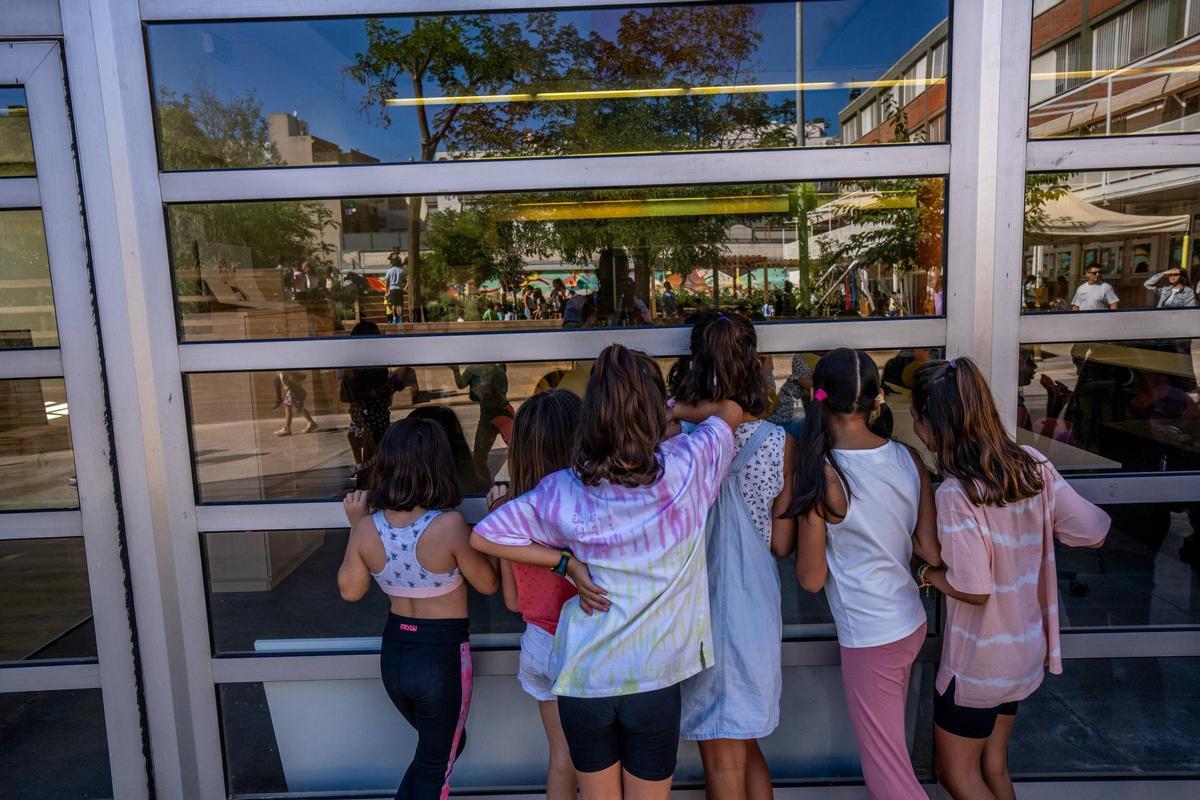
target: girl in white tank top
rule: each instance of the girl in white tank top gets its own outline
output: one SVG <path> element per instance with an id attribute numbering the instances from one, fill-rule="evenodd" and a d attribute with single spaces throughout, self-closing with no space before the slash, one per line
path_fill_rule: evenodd
<path id="1" fill-rule="evenodd" d="M 882 405 L 882 385 L 877 367 L 865 352 L 838 348 L 821 359 L 813 373 L 814 402 L 799 441 L 792 503 L 786 514 L 798 517 L 796 574 L 805 590 L 816 592 L 824 588 L 836 624 L 841 653 L 843 684 L 870 797 L 894 800 L 924 800 L 926 796 L 913 773 L 905 736 L 905 704 L 911 667 L 925 638 L 925 613 L 908 563 L 914 551 L 932 563 L 940 563 L 933 495 L 928 475 L 915 452 L 876 433 L 870 428 Z"/>

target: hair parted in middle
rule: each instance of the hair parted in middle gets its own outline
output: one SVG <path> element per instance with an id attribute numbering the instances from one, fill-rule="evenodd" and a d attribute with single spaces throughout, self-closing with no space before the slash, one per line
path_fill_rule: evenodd
<path id="1" fill-rule="evenodd" d="M 667 430 L 666 393 L 664 380 L 658 363 L 647 354 L 614 343 L 603 350 L 594 364 L 584 397 L 573 465 L 578 478 L 586 485 L 597 485 L 603 481 L 627 487 L 645 486 L 654 483 L 662 472 L 657 452 Z"/>

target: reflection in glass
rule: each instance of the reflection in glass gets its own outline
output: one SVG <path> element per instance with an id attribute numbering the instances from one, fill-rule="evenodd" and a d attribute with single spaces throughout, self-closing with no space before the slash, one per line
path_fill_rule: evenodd
<path id="1" fill-rule="evenodd" d="M 479 158 L 772 148 L 939 139 L 931 121 L 947 110 L 948 0 L 917 0 L 902 4 L 830 0 L 820 3 L 767 2 L 586 9 L 506 13 L 149 25 L 148 44 L 156 95 L 161 164 L 168 170 L 290 165 L 383 163 Z"/>
<path id="2" fill-rule="evenodd" d="M 1134 773 L 1140 776 L 1155 773 L 1192 773 L 1200 771 L 1200 751 L 1194 745 L 1200 733 L 1200 694 L 1194 690 L 1200 658 L 1124 658 L 1068 661 L 1061 676 L 1048 675 L 1043 686 L 1019 706 L 1017 729 L 1009 748 L 1009 768 L 1014 776 L 1054 773 Z"/>
<path id="3" fill-rule="evenodd" d="M 0 87 L 0 178 L 34 176 L 35 168 L 27 102 L 24 91 L 19 87 Z"/>
<path id="4" fill-rule="evenodd" d="M 1029 124 L 1029 138 L 1104 136 L 1196 132 L 1200 127 L 1200 85 L 1195 67 L 1200 60 L 1200 11 L 1194 2 L 1185 3 L 1168 0 L 1137 0 L 1114 14 L 1109 12 L 1117 3 L 1062 3 L 1033 19 Z"/>
<path id="5" fill-rule="evenodd" d="M 183 338 L 188 341 L 318 337 L 388 333 L 453 333 L 681 324 L 691 312 L 716 306 L 764 321 L 812 318 L 926 316 L 943 314 L 944 179 L 915 178 L 800 183 L 425 197 L 424 216 L 414 216 L 412 198 L 391 198 L 200 204 L 169 207 L 173 265 Z"/>
<path id="6" fill-rule="evenodd" d="M 1197 366 L 1192 339 L 1115 342 L 1051 343 L 1021 347 L 1019 369 L 1018 440 L 1045 453 L 1061 472 L 1146 472 L 1200 470 L 1200 407 L 1197 403 Z"/>
<path id="7" fill-rule="evenodd" d="M 1060 548 L 1056 554 L 1060 584 L 1059 601 L 1063 628 L 1085 629 L 1154 626 L 1200 626 L 1200 527 L 1200 503 L 1130 504 L 1103 506 L 1114 522 L 1102 549 Z"/>
<path id="8" fill-rule="evenodd" d="M 100 689 L 32 692 L 0 693 L 0 772 L 5 800 L 44 800 L 51 797 L 91 798 L 112 798 L 113 794 L 101 693 Z"/>
<path id="9" fill-rule="evenodd" d="M 1025 250 L 1022 306 L 1025 311 L 1101 311 L 1133 308 L 1196 309 L 1195 281 L 1200 275 L 1200 254 L 1196 253 L 1193 219 L 1200 210 L 1200 166 L 1162 169 L 1111 170 L 1091 172 L 1030 174 L 1027 178 L 1025 220 Z"/>
<path id="10" fill-rule="evenodd" d="M 90 599 L 84 543 L 81 538 L 0 540 L 0 662 L 63 659 L 95 658 L 97 654 Z"/>
<path id="11" fill-rule="evenodd" d="M 74 466 L 64 382 L 61 378 L 0 380 L 0 511 L 45 508 L 72 508 L 78 505 Z"/>
<path id="12" fill-rule="evenodd" d="M 52 347 L 58 345 L 55 312 L 42 216 L 39 210 L 1 210 L 0 215 L 0 348 Z"/>
<path id="13" fill-rule="evenodd" d="M 374 443 L 388 424 L 413 414 L 431 417 L 443 425 L 450 439 L 465 494 L 483 495 L 494 479 L 504 479 L 511 418 L 523 400 L 549 388 L 569 389 L 583 395 L 592 364 L 589 360 L 550 362 L 523 362 L 188 374 L 186 380 L 199 500 L 204 503 L 252 501 L 337 499 L 369 479 Z M 764 355 L 779 404 L 772 409 L 771 420 L 791 427 L 802 422 L 811 394 L 805 375 L 819 353 Z M 919 447 L 907 409 L 909 387 L 916 369 L 937 351 L 919 348 L 900 351 L 871 351 L 889 385 L 894 437 Z M 299 407 L 312 416 L 314 428 L 299 419 Z M 664 375 L 675 359 L 661 358 Z M 291 410 L 292 428 L 283 427 Z M 364 426 L 355 420 L 371 418 Z"/>

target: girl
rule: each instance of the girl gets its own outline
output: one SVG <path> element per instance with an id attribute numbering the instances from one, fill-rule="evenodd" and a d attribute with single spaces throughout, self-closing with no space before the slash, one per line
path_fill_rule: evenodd
<path id="1" fill-rule="evenodd" d="M 838 348 L 819 360 L 813 375 L 814 400 L 798 445 L 793 501 L 787 513 L 799 517 L 796 571 L 801 585 L 812 593 L 824 588 L 835 621 L 840 647 L 844 689 L 869 795 L 876 800 L 926 800 L 912 768 L 905 737 L 905 704 L 911 667 L 926 636 L 926 615 L 908 565 L 914 550 L 930 563 L 940 564 L 932 486 L 920 457 L 908 447 L 879 436 L 869 428 L 882 407 L 882 386 L 877 366 L 865 352 Z"/>
<path id="2" fill-rule="evenodd" d="M 299 412 L 307 422 L 302 433 L 310 433 L 318 430 L 318 426 L 310 412 L 306 409 L 305 404 L 308 394 L 304 386 L 305 376 L 303 372 L 295 371 L 279 371 L 277 375 L 277 399 L 276 408 L 281 402 L 284 408 L 284 415 L 283 426 L 273 433 L 280 437 L 293 435 L 291 429 L 294 413 Z"/>
<path id="3" fill-rule="evenodd" d="M 923 565 L 917 570 L 921 586 L 933 585 L 947 596 L 947 621 L 934 710 L 936 769 L 940 781 L 956 800 L 1011 800 L 1016 797 L 1007 770 L 1007 748 L 1019 702 L 1033 693 L 1043 680 L 1045 665 L 1055 674 L 1061 673 L 1054 538 L 1068 545 L 1100 547 L 1111 522 L 1104 512 L 1081 498 L 1037 451 L 1018 446 L 1002 425 L 987 384 L 975 363 L 966 357 L 928 363 L 919 370 L 911 401 L 916 432 L 935 456 L 937 469 L 946 477 L 936 492 L 938 534 L 945 566 Z"/>
<path id="4" fill-rule="evenodd" d="M 577 782 L 559 717 L 557 699 L 552 693 L 553 676 L 550 670 L 550 658 L 562 605 L 577 593 L 569 581 L 544 568 L 502 560 L 500 565 L 505 604 L 511 610 L 521 614 L 527 626 L 522 638 L 518 679 L 523 689 L 537 701 L 549 745 L 549 765 L 546 786 L 546 800 L 571 800 L 576 797 Z M 505 496 L 518 497 L 534 489 L 545 476 L 570 466 L 575 432 L 582 404 L 578 396 L 566 390 L 552 390 L 535 396 L 523 403 L 516 415 L 509 455 L 509 473 L 511 481 L 507 492 L 498 484 L 489 497 L 492 508 L 504 501 Z"/>
<path id="5" fill-rule="evenodd" d="M 584 800 L 626 798 L 663 800 L 668 796 L 678 748 L 681 682 L 713 663 L 703 537 L 705 515 L 733 458 L 733 427 L 741 421 L 742 409 L 730 400 L 700 409 L 677 408 L 677 415 L 713 413 L 690 434 L 668 438 L 665 386 L 658 364 L 650 357 L 614 344 L 599 354 L 585 393 L 572 468 L 549 474 L 531 492 L 505 503 L 476 526 L 471 544 L 490 555 L 588 578 L 588 564 L 607 596 L 576 578 L 580 596 L 564 605 L 556 634 L 551 667 L 563 728 Z M 591 608 L 607 611 L 592 617 Z"/>
<path id="6" fill-rule="evenodd" d="M 460 504 L 460 494 L 448 439 L 436 421 L 409 418 L 392 425 L 380 443 L 371 491 L 355 491 L 343 501 L 351 530 L 337 582 L 342 598 L 353 603 L 365 595 L 373 579 L 389 597 L 391 610 L 383 632 L 380 673 L 389 697 L 418 734 L 416 750 L 397 793 L 396 800 L 443 800 L 448 795 L 451 767 L 463 744 L 463 730 L 471 698 L 472 670 L 468 633 L 466 579 L 481 594 L 495 593 L 499 578 L 488 560 L 469 546 L 469 529 L 458 512 L 444 510 Z"/>
<path id="7" fill-rule="evenodd" d="M 782 427 L 759 418 L 769 410 L 768 382 L 756 351 L 757 339 L 753 325 L 741 316 L 721 316 L 699 320 L 692 330 L 690 364 L 678 379 L 674 397 L 687 405 L 731 399 L 744 409 L 734 434 L 736 457 L 708 515 L 706 528 L 708 579 L 714 643 L 714 665 L 682 684 L 682 737 L 698 741 L 706 778 L 707 796 L 724 800 L 772 798 L 770 773 L 757 740 L 770 734 L 778 724 L 782 680 L 781 669 L 782 618 L 778 570 L 772 554 L 789 555 L 795 547 L 795 518 L 780 518 L 792 499 L 788 483 L 794 458 L 793 444 Z"/>

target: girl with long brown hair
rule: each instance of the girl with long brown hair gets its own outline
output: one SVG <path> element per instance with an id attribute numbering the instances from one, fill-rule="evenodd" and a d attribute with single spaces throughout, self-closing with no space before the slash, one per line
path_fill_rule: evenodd
<path id="1" fill-rule="evenodd" d="M 767 379 L 758 355 L 756 328 L 745 317 L 704 315 L 693 327 L 690 357 L 672 372 L 675 401 L 693 404 L 731 399 L 744 409 L 734 433 L 736 457 L 708 515 L 706 530 L 708 581 L 715 649 L 714 665 L 683 683 L 682 737 L 697 741 L 704 766 L 707 796 L 721 800 L 766 800 L 774 796 L 768 766 L 757 741 L 777 728 L 782 684 L 781 657 L 782 623 L 779 575 L 773 555 L 788 556 L 795 546 L 795 519 L 781 516 L 791 503 L 790 476 L 794 455 L 793 444 L 782 427 L 762 419 L 770 407 Z"/>
<path id="2" fill-rule="evenodd" d="M 917 573 L 919 585 L 936 587 L 948 597 L 942 658 L 937 678 L 934 710 L 936 766 L 939 780 L 956 800 L 1012 800 L 1016 797 L 1007 770 L 1007 748 L 1019 702 L 1033 693 L 1043 680 L 1045 668 L 1061 674 L 1054 539 L 1068 545 L 1099 547 L 1107 535 L 1110 520 L 1104 512 L 1079 496 L 1038 451 L 1017 444 L 1002 424 L 987 383 L 972 359 L 961 357 L 953 360 L 929 362 L 918 371 L 912 397 L 913 428 L 932 453 L 944 480 L 936 492 L 938 536 L 944 566 L 921 565 Z"/>
<path id="3" fill-rule="evenodd" d="M 578 593 L 568 579 L 542 567 L 501 559 L 500 564 L 502 590 L 506 606 L 521 615 L 527 626 L 522 636 L 518 678 L 523 689 L 536 700 L 549 745 L 549 760 L 546 784 L 546 800 L 571 800 L 577 796 L 577 782 L 560 719 L 556 697 L 551 691 L 554 677 L 549 663 L 563 604 Z M 573 454 L 575 433 L 582 405 L 580 398 L 570 391 L 554 389 L 534 396 L 523 403 L 516 414 L 508 456 L 509 486 L 497 484 L 489 495 L 489 507 L 493 509 L 508 499 L 519 497 L 534 489 L 546 476 L 570 466 Z M 574 564 L 576 573 L 583 567 L 577 560 Z"/>
<path id="4" fill-rule="evenodd" d="M 797 465 L 792 503 L 786 514 L 798 517 L 796 572 L 801 585 L 810 592 L 825 591 L 835 622 L 840 648 L 844 690 L 869 795 L 874 800 L 923 800 L 926 796 L 913 772 L 905 734 L 905 708 L 911 667 L 925 639 L 926 615 L 908 565 L 914 552 L 938 564 L 935 511 L 930 477 L 916 452 L 873 431 L 870 425 L 882 413 L 882 385 L 878 368 L 867 353 L 843 348 L 824 355 L 813 372 L 814 401 L 797 448 Z"/>
<path id="5" fill-rule="evenodd" d="M 666 800 L 674 771 L 679 737 L 680 683 L 713 663 L 703 535 L 706 512 L 733 459 L 733 430 L 743 413 L 734 401 L 675 407 L 674 416 L 701 422 L 691 434 L 672 436 L 661 369 L 651 357 L 614 344 L 598 356 L 584 396 L 572 466 L 543 478 L 533 490 L 504 503 L 476 526 L 471 544 L 489 555 L 564 572 L 579 558 L 606 593 L 602 614 L 590 615 L 594 598 L 586 591 L 564 604 L 556 633 L 551 667 L 563 728 L 584 800 L 620 798 Z"/>

